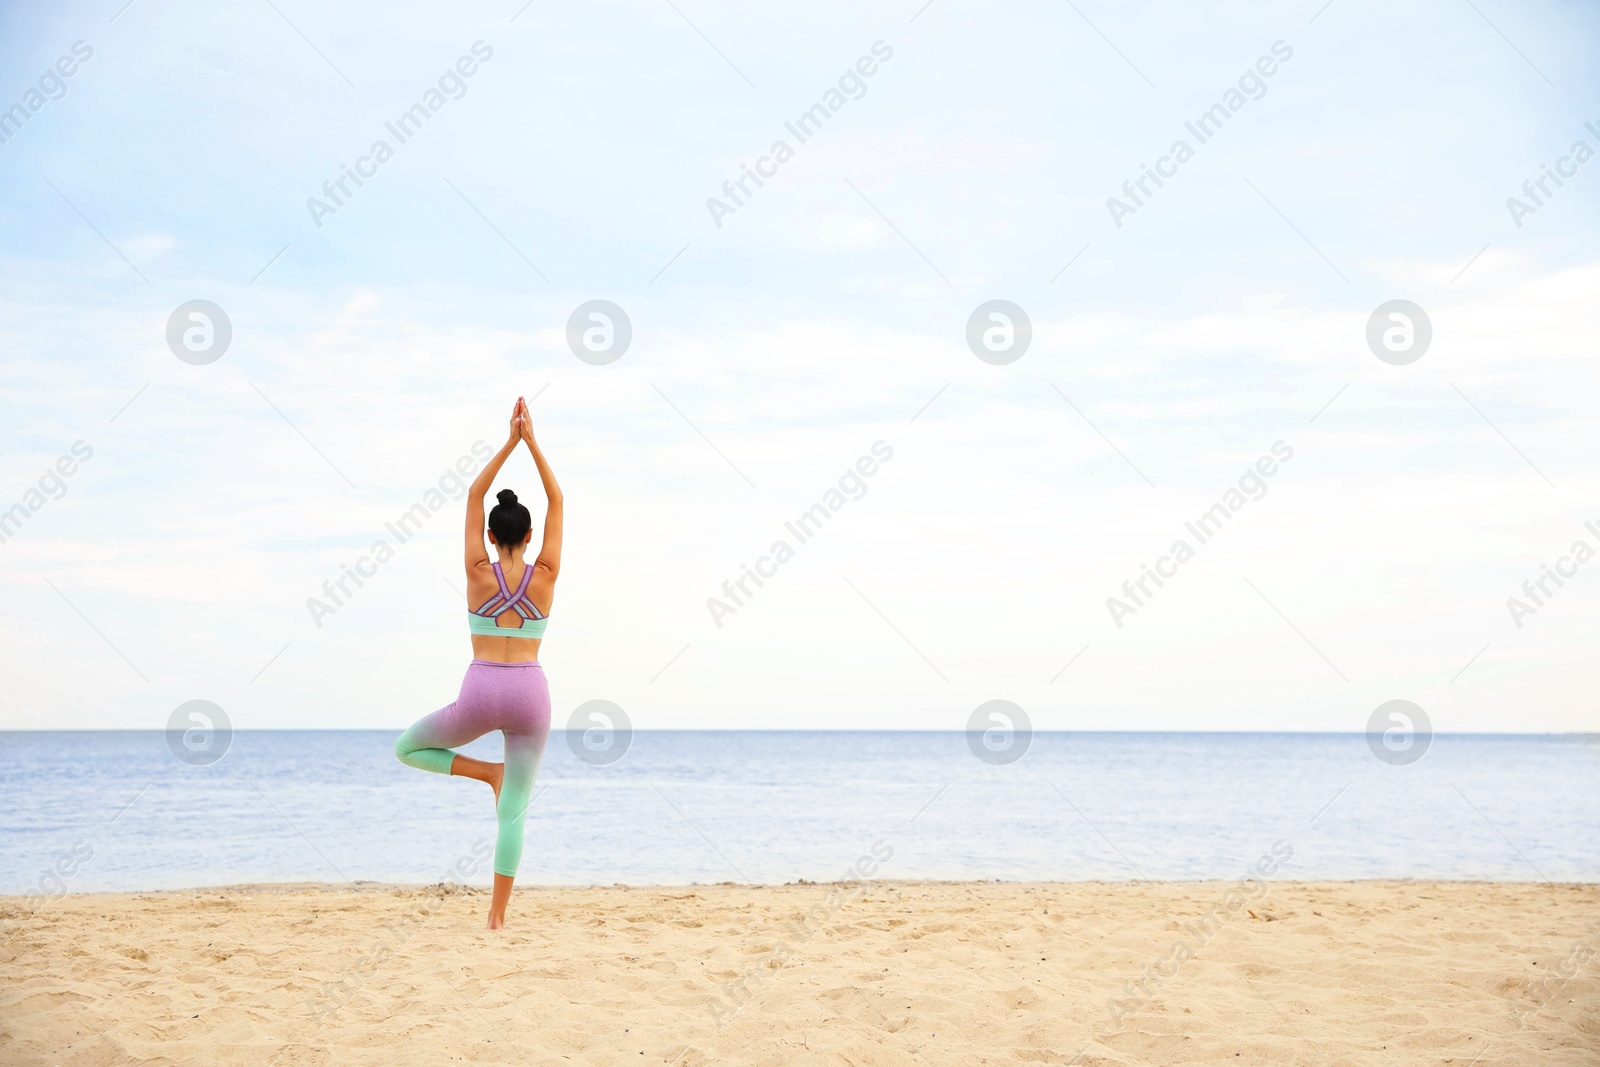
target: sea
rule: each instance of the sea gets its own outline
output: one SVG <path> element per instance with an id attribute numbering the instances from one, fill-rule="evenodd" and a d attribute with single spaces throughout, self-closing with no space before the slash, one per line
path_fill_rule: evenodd
<path id="1" fill-rule="evenodd" d="M 638 731 L 596 754 L 592 737 L 552 731 L 528 815 L 519 883 L 558 885 L 776 884 L 869 876 L 886 880 L 1100 881 L 1238 879 L 1267 854 L 1280 860 L 1275 879 L 1413 879 L 1580 882 L 1600 881 L 1600 735 L 1437 735 L 1401 763 L 1360 734 L 1260 733 L 1036 733 L 1001 762 L 961 732 Z M 238 731 L 199 758 L 161 731 L 0 732 L 0 894 L 123 891 L 292 882 L 488 885 L 496 826 L 490 790 L 483 783 L 418 771 L 395 760 L 395 731 Z M 483 759 L 498 759 L 498 734 L 462 750 Z"/>

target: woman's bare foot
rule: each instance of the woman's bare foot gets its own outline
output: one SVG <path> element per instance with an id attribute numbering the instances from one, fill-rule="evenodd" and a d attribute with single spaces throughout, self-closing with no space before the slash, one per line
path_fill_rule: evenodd
<path id="1" fill-rule="evenodd" d="M 486 782 L 492 786 L 497 809 L 503 781 L 504 771 L 504 763 L 491 763 L 457 754 L 452 763 L 450 774 Z"/>
<path id="2" fill-rule="evenodd" d="M 499 930 L 504 928 L 505 924 L 505 919 L 503 914 L 498 914 L 490 913 L 488 920 L 487 929 L 492 930 Z"/>

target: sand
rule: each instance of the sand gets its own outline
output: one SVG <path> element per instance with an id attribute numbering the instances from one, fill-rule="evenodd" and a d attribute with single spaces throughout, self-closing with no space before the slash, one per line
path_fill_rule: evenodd
<path id="1" fill-rule="evenodd" d="M 508 932 L 483 931 L 485 892 L 386 886 L 257 886 L 159 893 L 66 895 L 31 911 L 20 897 L 0 898 L 0 1064 L 488 1064 L 789 1065 L 1162 1064 L 1596 1065 L 1600 1055 L 1600 886 L 1461 883 L 1271 883 L 1234 898 L 1235 883 L 869 883 L 865 884 L 659 888 L 525 888 L 514 895 Z"/>

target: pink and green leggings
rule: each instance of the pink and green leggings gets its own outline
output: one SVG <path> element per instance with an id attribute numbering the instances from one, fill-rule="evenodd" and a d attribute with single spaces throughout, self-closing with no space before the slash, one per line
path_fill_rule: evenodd
<path id="1" fill-rule="evenodd" d="M 515 876 L 523 853 L 525 819 L 537 770 L 550 728 L 550 700 L 547 682 L 539 662 L 509 664 L 475 659 L 468 667 L 457 701 L 418 720 L 401 735 L 395 746 L 396 757 L 409 766 L 448 775 L 456 755 L 452 749 L 497 729 L 504 734 L 504 776 L 497 807 L 498 829 L 493 868 L 498 875 Z"/>

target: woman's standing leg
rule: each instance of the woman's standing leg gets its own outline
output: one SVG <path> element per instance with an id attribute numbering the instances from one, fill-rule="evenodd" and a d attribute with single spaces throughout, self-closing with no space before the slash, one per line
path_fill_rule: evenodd
<path id="1" fill-rule="evenodd" d="M 504 917 L 514 878 L 519 868 L 524 846 L 526 812 L 531 803 L 538 766 L 548 731 L 536 734 L 506 733 L 505 738 L 504 778 L 497 805 L 498 830 L 494 858 L 494 887 L 489 918 L 490 929 L 497 929 L 504 925 Z"/>
<path id="2" fill-rule="evenodd" d="M 526 684 L 518 687 L 519 712 L 516 724 L 508 723 L 505 731 L 504 777 L 497 804 L 498 831 L 494 859 L 494 887 L 489 917 L 489 928 L 498 929 L 504 925 L 506 907 L 523 852 L 526 814 L 532 799 L 537 770 L 548 737 L 550 712 L 548 692 L 541 667 L 534 665 L 517 669 L 525 674 Z"/>

